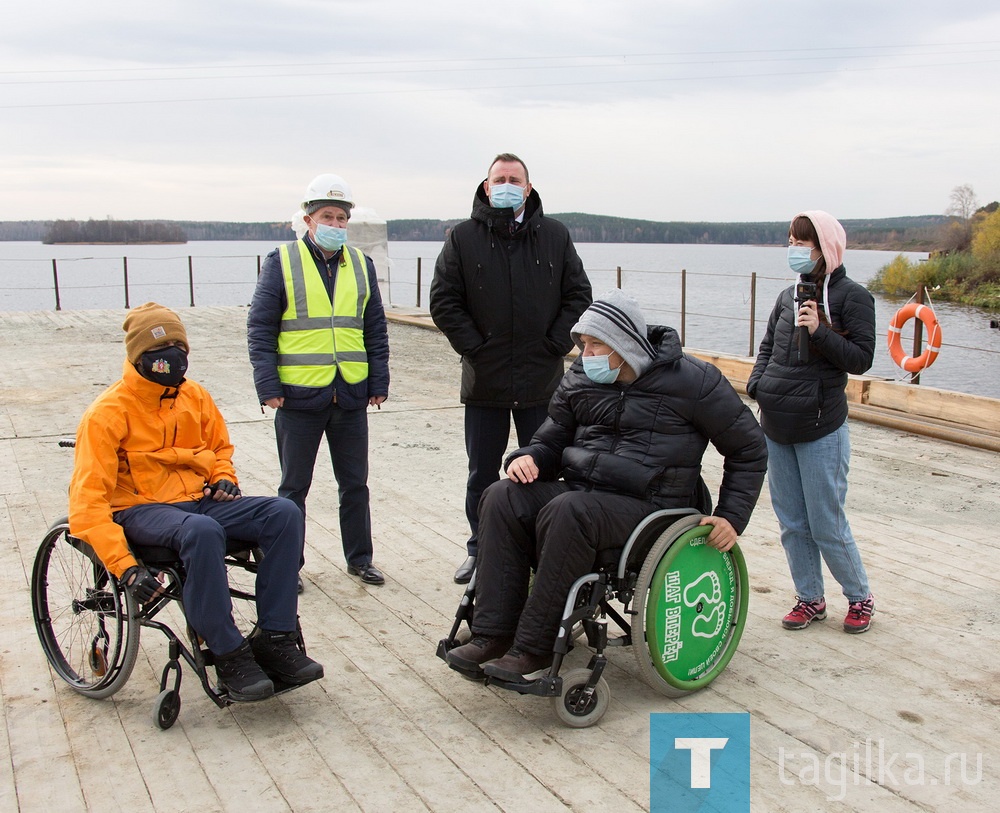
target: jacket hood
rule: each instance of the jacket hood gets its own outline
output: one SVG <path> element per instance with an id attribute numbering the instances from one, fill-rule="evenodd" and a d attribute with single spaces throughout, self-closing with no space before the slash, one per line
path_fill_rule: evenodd
<path id="1" fill-rule="evenodd" d="M 666 363 L 673 363 L 681 359 L 683 353 L 678 333 L 674 328 L 661 325 L 649 325 L 647 331 L 647 337 L 656 351 L 656 357 L 653 362 L 653 366 Z"/>
<path id="2" fill-rule="evenodd" d="M 826 261 L 827 274 L 831 272 L 842 265 L 844 252 L 846 248 L 846 233 L 841 223 L 828 213 L 820 210 L 802 211 L 794 217 L 807 217 L 812 223 L 819 237 L 820 249 Z"/>
<path id="3" fill-rule="evenodd" d="M 495 224 L 508 223 L 515 218 L 513 209 L 507 208 L 499 209 L 492 206 L 486 194 L 484 186 L 485 179 L 478 184 L 475 194 L 471 217 L 491 227 Z M 523 222 L 527 223 L 532 219 L 542 215 L 542 203 L 536 190 L 533 188 L 526 201 L 525 211 Z"/>

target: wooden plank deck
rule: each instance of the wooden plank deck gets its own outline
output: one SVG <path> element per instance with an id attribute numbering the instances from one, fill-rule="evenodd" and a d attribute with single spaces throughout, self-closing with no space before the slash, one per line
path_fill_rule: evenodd
<path id="1" fill-rule="evenodd" d="M 310 652 L 325 665 L 326 679 L 265 703 L 216 709 L 186 669 L 180 720 L 166 733 L 152 725 L 152 706 L 166 654 L 165 638 L 146 630 L 136 670 L 124 689 L 104 702 L 78 696 L 51 674 L 31 624 L 28 584 L 35 550 L 46 526 L 63 514 L 72 454 L 56 447 L 94 396 L 121 373 L 123 311 L 0 313 L 0 559 L 6 589 L 0 592 L 0 678 L 4 723 L 0 744 L 0 810 L 8 811 L 574 811 L 648 809 L 648 714 L 655 712 L 750 712 L 752 723 L 752 810 L 996 811 L 1000 782 L 1000 633 L 1000 533 L 1000 459 L 993 453 L 854 422 L 849 511 L 877 596 L 876 624 L 857 638 L 839 631 L 844 599 L 830 594 L 831 620 L 794 634 L 779 628 L 793 594 L 766 491 L 743 540 L 753 592 L 746 634 L 727 672 L 705 691 L 677 700 L 665 699 L 642 683 L 630 650 L 612 650 L 607 679 L 614 695 L 610 709 L 597 728 L 573 731 L 558 724 L 548 702 L 466 682 L 434 657 L 435 643 L 448 631 L 461 591 L 450 578 L 464 555 L 464 454 L 457 360 L 440 334 L 404 324 L 391 324 L 393 385 L 389 402 L 370 415 L 372 512 L 377 560 L 389 583 L 371 590 L 345 574 L 340 545 L 335 482 L 321 454 L 309 503 L 308 545 L 300 610 Z M 183 312 L 192 343 L 191 375 L 208 386 L 230 423 L 243 487 L 247 493 L 274 493 L 279 474 L 270 419 L 256 405 L 244 342 L 245 308 L 199 308 Z M 714 488 L 720 478 L 720 460 L 710 452 L 704 474 Z"/>

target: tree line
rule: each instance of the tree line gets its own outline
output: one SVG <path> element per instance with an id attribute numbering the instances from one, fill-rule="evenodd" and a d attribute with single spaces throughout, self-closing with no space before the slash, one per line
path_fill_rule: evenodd
<path id="1" fill-rule="evenodd" d="M 0 221 L 0 241 L 41 241 L 47 243 L 103 242 L 127 243 L 144 242 L 183 242 L 187 240 L 286 241 L 294 237 L 288 223 L 200 221 L 120 221 L 109 220 Z M 577 213 L 552 215 L 565 224 L 575 242 L 768 245 L 781 245 L 787 241 L 788 222 L 713 223 L 709 222 L 662 222 Z M 923 216 L 842 221 L 848 233 L 849 245 L 854 248 L 887 248 L 895 250 L 931 250 L 938 247 L 942 228 L 958 219 L 944 214 Z M 388 239 L 394 241 L 443 241 L 449 230 L 462 220 L 401 219 L 387 221 Z"/>
<path id="2" fill-rule="evenodd" d="M 108 218 L 101 220 L 90 220 L 83 222 L 72 220 L 57 220 L 48 225 L 41 239 L 44 244 L 69 243 L 97 244 L 101 243 L 124 244 L 153 243 L 184 243 L 188 240 L 183 229 L 175 223 L 167 221 L 122 221 Z"/>

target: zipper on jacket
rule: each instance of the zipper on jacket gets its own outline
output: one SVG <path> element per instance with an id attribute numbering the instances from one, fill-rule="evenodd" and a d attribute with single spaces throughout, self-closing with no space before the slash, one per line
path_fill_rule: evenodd
<path id="1" fill-rule="evenodd" d="M 609 452 L 614 453 L 617 447 L 618 442 L 620 438 L 620 420 L 624 410 L 624 402 L 626 395 L 626 390 L 623 388 L 620 392 L 619 398 L 615 407 L 614 434 L 613 442 Z"/>

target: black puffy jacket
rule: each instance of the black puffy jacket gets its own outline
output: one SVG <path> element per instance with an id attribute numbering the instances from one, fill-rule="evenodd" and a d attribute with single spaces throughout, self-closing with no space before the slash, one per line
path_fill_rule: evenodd
<path id="1" fill-rule="evenodd" d="M 875 314 L 873 297 L 864 287 L 847 277 L 844 266 L 840 266 L 831 275 L 825 292 L 833 326 L 821 323 L 809 340 L 809 359 L 804 363 L 799 363 L 796 338 L 794 286 L 780 293 L 770 316 L 766 333 L 760 345 L 757 359 L 747 383 L 747 392 L 760 406 L 761 424 L 768 438 L 783 445 L 814 441 L 838 429 L 847 420 L 848 410 L 846 395 L 847 373 L 863 374 L 872 366 L 875 349 Z"/>
<path id="2" fill-rule="evenodd" d="M 475 196 L 471 219 L 453 227 L 437 260 L 430 295 L 430 314 L 462 360 L 461 403 L 489 407 L 522 408 L 546 404 L 564 373 L 563 357 L 573 346 L 569 331 L 591 302 L 591 286 L 565 225 L 544 216 L 540 199 L 533 189 L 528 198 L 522 224 L 512 234 L 513 210 L 492 208 L 480 183 Z"/>
<path id="3" fill-rule="evenodd" d="M 548 417 L 529 444 L 511 455 L 504 467 L 517 456 L 529 453 L 538 465 L 541 479 L 562 479 L 580 488 L 624 494 L 651 501 L 662 509 L 693 506 L 697 491 L 703 454 L 710 440 L 724 458 L 724 474 L 714 514 L 728 519 L 739 534 L 745 529 L 762 487 L 766 469 L 767 451 L 763 433 L 755 418 L 725 377 L 712 365 L 682 353 L 676 330 L 661 326 L 649 326 L 648 337 L 659 353 L 650 367 L 629 384 L 596 384 L 586 376 L 579 357 L 567 372 L 550 403 Z"/>

